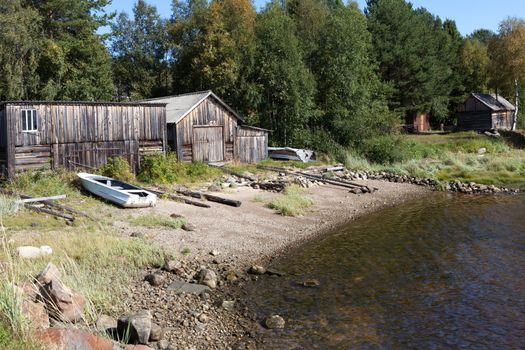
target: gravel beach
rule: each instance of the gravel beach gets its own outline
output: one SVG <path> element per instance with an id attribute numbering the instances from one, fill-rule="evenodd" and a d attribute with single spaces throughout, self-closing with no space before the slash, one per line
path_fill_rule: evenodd
<path id="1" fill-rule="evenodd" d="M 241 187 L 220 192 L 219 196 L 242 201 L 242 206 L 237 208 L 211 203 L 210 210 L 163 200 L 154 208 L 140 210 L 134 215 L 170 215 L 175 214 L 184 216 L 193 227 L 193 231 L 139 228 L 116 222 L 116 226 L 125 235 L 145 235 L 160 245 L 174 251 L 187 253 L 178 255 L 175 268 L 157 267 L 144 272 L 144 277 L 132 283 L 127 300 L 130 310 L 151 310 L 153 321 L 163 329 L 164 343 L 150 344 L 153 348 L 162 349 L 169 344 L 166 349 L 259 349 L 258 335 L 264 321 L 243 304 L 243 286 L 259 276 L 247 273 L 248 268 L 255 264 L 268 267 L 272 259 L 284 253 L 290 248 L 331 231 L 357 217 L 424 195 L 430 191 L 423 187 L 407 184 L 378 181 L 360 181 L 360 183 L 379 190 L 371 194 L 353 194 L 344 189 L 328 185 L 316 186 L 306 190 L 305 194 L 315 202 L 302 217 L 285 217 L 266 207 L 265 203 L 279 194 Z M 197 282 L 202 269 L 211 270 L 216 275 L 217 287 L 198 295 L 178 293 L 168 288 L 173 282 Z M 154 273 L 162 276 L 160 285 L 152 285 L 147 280 L 147 275 Z"/>

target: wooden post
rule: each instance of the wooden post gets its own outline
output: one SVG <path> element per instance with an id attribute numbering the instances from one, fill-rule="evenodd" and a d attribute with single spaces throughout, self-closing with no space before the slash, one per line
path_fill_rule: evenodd
<path id="1" fill-rule="evenodd" d="M 519 83 L 517 77 L 515 80 L 515 109 L 512 128 L 512 131 L 515 131 L 517 127 L 517 123 L 519 108 Z"/>
<path id="2" fill-rule="evenodd" d="M 5 115 L 6 120 L 7 134 L 6 140 L 7 146 L 6 150 L 7 164 L 7 174 L 9 178 L 14 177 L 16 172 L 15 165 L 15 137 L 16 139 L 15 130 L 15 126 L 16 118 L 13 118 L 12 111 L 12 106 L 6 103 L 6 110 L 5 108 L 6 117 Z"/>

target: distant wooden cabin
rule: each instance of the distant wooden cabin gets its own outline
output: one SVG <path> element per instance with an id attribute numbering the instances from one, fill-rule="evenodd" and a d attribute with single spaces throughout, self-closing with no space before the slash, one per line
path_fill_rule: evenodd
<path id="1" fill-rule="evenodd" d="M 471 130 L 479 131 L 496 130 L 509 130 L 513 127 L 515 108 L 511 103 L 501 96 L 493 94 L 488 94 L 474 93 L 457 109 L 458 121 L 457 128 L 462 131 Z"/>
<path id="2" fill-rule="evenodd" d="M 268 130 L 245 125 L 241 116 L 211 91 L 205 91 L 175 96 L 171 96 L 147 100 L 146 102 L 159 103 L 166 103 L 167 140 L 170 148 L 177 153 L 178 159 L 184 161 L 198 161 L 211 162 L 236 161 L 251 163 L 265 159 L 268 155 Z"/>
<path id="3" fill-rule="evenodd" d="M 70 169 L 77 168 L 86 169 L 95 168 L 105 164 L 109 157 L 120 156 L 127 158 L 134 170 L 138 170 L 141 156 L 146 154 L 166 151 L 166 111 L 164 103 L 106 103 L 84 102 L 48 102 L 25 101 L 21 102 L 0 102 L 0 169 L 2 173 L 11 176 L 20 171 L 32 169 L 56 169 L 60 167 Z"/>
<path id="4" fill-rule="evenodd" d="M 416 113 L 407 115 L 406 120 L 406 127 L 407 131 L 419 133 L 422 132 L 427 132 L 431 130 L 430 122 L 430 118 L 429 114 L 425 113 Z"/>

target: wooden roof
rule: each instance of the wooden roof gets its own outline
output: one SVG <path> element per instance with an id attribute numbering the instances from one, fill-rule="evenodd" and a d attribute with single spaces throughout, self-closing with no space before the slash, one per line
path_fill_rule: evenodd
<path id="1" fill-rule="evenodd" d="M 508 101 L 500 95 L 490 94 L 476 93 L 472 93 L 472 96 L 489 108 L 494 111 L 515 111 L 515 107 Z"/>
<path id="2" fill-rule="evenodd" d="M 214 93 L 210 90 L 207 91 L 196 92 L 180 95 L 163 97 L 144 100 L 144 102 L 153 103 L 161 102 L 167 104 L 166 109 L 166 121 L 168 124 L 173 123 L 177 123 L 183 119 L 187 115 L 203 101 L 211 96 L 216 100 L 239 120 L 243 121 L 243 118 Z"/>

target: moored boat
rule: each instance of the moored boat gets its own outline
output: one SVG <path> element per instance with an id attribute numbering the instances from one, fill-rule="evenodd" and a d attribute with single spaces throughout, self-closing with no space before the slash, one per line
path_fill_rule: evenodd
<path id="1" fill-rule="evenodd" d="M 78 173 L 77 175 L 81 180 L 83 187 L 88 191 L 96 195 L 120 206 L 126 208 L 142 208 L 155 206 L 157 199 L 156 195 L 148 191 L 121 181 L 109 177 L 85 173 Z"/>

